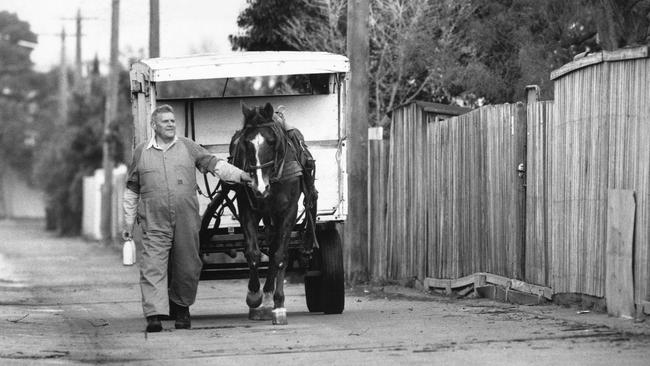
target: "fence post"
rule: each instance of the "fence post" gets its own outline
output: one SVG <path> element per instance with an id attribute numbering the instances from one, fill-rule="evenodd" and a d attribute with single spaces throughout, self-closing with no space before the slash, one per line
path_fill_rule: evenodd
<path id="1" fill-rule="evenodd" d="M 368 155 L 369 183 L 368 187 L 369 199 L 369 213 L 368 268 L 370 279 L 374 281 L 384 280 L 386 276 L 385 263 L 386 256 L 385 235 L 385 225 L 386 185 L 387 176 L 386 171 L 386 142 L 383 138 L 383 127 L 368 127 Z"/>
<path id="2" fill-rule="evenodd" d="M 518 205 L 519 215 L 518 219 L 519 241 L 519 254 L 517 260 L 519 261 L 516 276 L 523 279 L 525 275 L 526 251 L 527 207 L 527 173 L 526 175 L 528 148 L 527 139 L 528 133 L 527 129 L 528 125 L 527 118 L 527 105 L 523 105 L 522 103 L 518 103 L 516 112 L 518 125 L 517 132 L 515 139 L 517 159 L 518 163 L 516 168 L 520 179 L 518 193 Z"/>
<path id="3" fill-rule="evenodd" d="M 547 130 L 550 116 L 548 114 L 548 104 L 539 103 L 540 89 L 537 85 L 526 85 L 528 140 L 527 149 L 529 150 L 527 155 L 527 206 L 525 248 L 526 246 L 525 269 L 524 277 L 526 281 L 549 286 L 549 252 L 547 240 L 548 220 L 548 175 L 547 164 L 548 158 L 547 145 Z"/>
<path id="4" fill-rule="evenodd" d="M 539 96 L 540 94 L 540 90 L 539 86 L 535 85 L 527 85 L 526 88 L 527 104 L 530 105 L 538 101 Z"/>

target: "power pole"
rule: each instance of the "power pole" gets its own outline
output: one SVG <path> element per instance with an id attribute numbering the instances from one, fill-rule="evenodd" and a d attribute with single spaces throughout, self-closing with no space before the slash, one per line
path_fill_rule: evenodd
<path id="1" fill-rule="evenodd" d="M 65 45 L 66 41 L 66 35 L 65 28 L 62 28 L 60 35 L 61 43 L 58 88 L 58 115 L 55 124 L 57 131 L 62 131 L 67 127 L 68 119 L 68 95 L 69 91 L 66 56 L 66 49 Z M 56 204 L 46 201 L 46 229 L 53 230 L 63 230 L 63 219 Z"/>
<path id="2" fill-rule="evenodd" d="M 149 43 L 149 57 L 151 58 L 160 57 L 160 36 L 159 38 L 160 26 L 159 0 L 150 0 L 150 22 L 149 26 L 150 30 Z"/>
<path id="3" fill-rule="evenodd" d="M 346 274 L 349 282 L 356 283 L 368 280 L 368 186 L 368 110 L 369 90 L 368 75 L 369 53 L 369 0 L 348 0 L 347 40 L 347 51 L 350 62 L 351 73 L 350 80 L 350 90 L 348 94 L 348 114 L 347 118 L 348 154 L 347 162 L 348 172 L 349 201 L 348 218 L 345 228 L 345 245 L 344 249 L 346 270 Z"/>
<path id="4" fill-rule="evenodd" d="M 111 34 L 110 45 L 110 66 L 108 79 L 106 105 L 105 110 L 103 152 L 104 183 L 102 189 L 101 222 L 101 229 L 102 239 L 107 243 L 112 243 L 112 222 L 113 168 L 114 164 L 112 156 L 112 150 L 113 139 L 111 130 L 117 115 L 118 87 L 119 66 L 118 61 L 119 23 L 119 0 L 112 0 Z"/>
<path id="5" fill-rule="evenodd" d="M 0 175 L 0 220 L 7 218 L 8 215 L 6 205 L 5 193 L 4 188 L 5 184 L 4 179 L 4 175 Z M 5 172 L 7 168 L 6 167 L 4 162 L 1 158 L 0 161 L 0 167 L 1 171 Z"/>
<path id="6" fill-rule="evenodd" d="M 96 18 L 86 17 L 82 17 L 80 7 L 78 9 L 76 17 L 72 18 L 60 18 L 66 20 L 74 20 L 76 24 L 76 42 L 75 65 L 74 79 L 75 87 L 78 88 L 81 86 L 83 68 L 82 61 L 82 21 L 87 20 L 98 19 Z"/>
<path id="7" fill-rule="evenodd" d="M 75 84 L 78 85 L 80 84 L 82 74 L 81 47 L 82 25 L 82 21 L 80 7 L 78 9 L 76 20 L 76 43 L 75 66 Z"/>
<path id="8" fill-rule="evenodd" d="M 65 127 L 67 123 L 68 107 L 68 92 L 69 90 L 67 74 L 66 55 L 65 43 L 66 41 L 66 35 L 65 28 L 62 28 L 60 35 L 61 40 L 60 63 L 59 69 L 58 112 L 58 117 L 56 121 L 57 128 Z"/>

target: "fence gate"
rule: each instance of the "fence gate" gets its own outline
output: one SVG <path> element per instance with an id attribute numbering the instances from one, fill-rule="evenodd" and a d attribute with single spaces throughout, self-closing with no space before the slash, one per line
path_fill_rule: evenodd
<path id="1" fill-rule="evenodd" d="M 386 201 L 371 199 L 372 211 L 385 208 L 385 221 L 374 225 L 371 234 L 372 277 L 396 279 L 415 277 L 455 278 L 482 271 L 515 278 L 524 278 L 525 248 L 525 178 L 518 173 L 518 166 L 526 161 L 526 109 L 523 103 L 483 107 L 466 114 L 440 121 L 413 103 L 394 111 L 390 135 L 390 145 L 386 162 L 387 177 L 384 188 L 380 179 L 371 182 L 372 191 L 385 192 Z M 379 156 L 377 166 L 385 160 Z M 381 178 L 381 173 L 371 177 Z"/>

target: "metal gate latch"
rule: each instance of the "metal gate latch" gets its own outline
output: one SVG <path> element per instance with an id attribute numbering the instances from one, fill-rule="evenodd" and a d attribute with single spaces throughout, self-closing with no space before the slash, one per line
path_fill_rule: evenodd
<path id="1" fill-rule="evenodd" d="M 526 172 L 525 166 L 524 163 L 520 163 L 517 168 L 517 171 L 520 178 L 523 178 Z"/>

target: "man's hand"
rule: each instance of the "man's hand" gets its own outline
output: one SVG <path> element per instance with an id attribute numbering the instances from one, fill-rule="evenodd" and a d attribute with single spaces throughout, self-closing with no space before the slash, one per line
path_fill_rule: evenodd
<path id="1" fill-rule="evenodd" d="M 230 184 L 244 184 L 249 185 L 253 180 L 250 174 L 240 169 L 233 165 L 228 163 L 224 160 L 218 160 L 215 168 L 215 172 L 218 177 L 226 182 Z"/>
<path id="2" fill-rule="evenodd" d="M 122 233 L 122 238 L 124 241 L 133 240 L 133 237 L 131 231 L 127 230 L 123 230 Z"/>
<path id="3" fill-rule="evenodd" d="M 247 185 L 251 185 L 253 181 L 253 179 L 250 174 L 242 171 L 240 177 L 240 182 Z"/>

